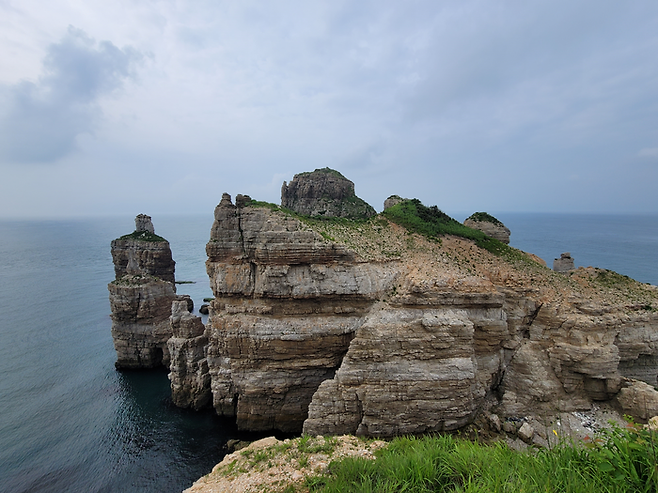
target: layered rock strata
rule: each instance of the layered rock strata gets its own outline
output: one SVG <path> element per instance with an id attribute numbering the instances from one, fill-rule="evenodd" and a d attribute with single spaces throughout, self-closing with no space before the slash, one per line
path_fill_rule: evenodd
<path id="1" fill-rule="evenodd" d="M 112 335 L 117 356 L 116 368 L 151 368 L 162 365 L 169 366 L 169 351 L 167 347 L 167 341 L 172 334 L 169 320 L 172 302 L 180 298 L 176 294 L 174 279 L 175 263 L 172 258 L 171 250 L 168 242 L 155 234 L 151 218 L 145 215 L 139 215 L 136 219 L 136 229 L 133 233 L 112 241 L 111 248 L 115 271 L 115 280 L 108 285 L 112 323 Z"/>
<path id="2" fill-rule="evenodd" d="M 179 300 L 172 303 L 170 322 L 172 337 L 168 339 L 167 344 L 170 356 L 170 371 L 169 378 L 171 382 L 172 398 L 175 405 L 185 408 L 201 409 L 211 403 L 210 380 L 205 350 L 208 340 L 205 334 L 205 327 L 200 318 L 190 314 L 186 300 Z"/>
<path id="3" fill-rule="evenodd" d="M 658 374 L 658 294 L 655 289 L 597 269 L 575 271 L 571 276 L 559 275 L 512 248 L 504 257 L 491 254 L 468 240 L 446 236 L 435 242 L 413 234 L 381 217 L 364 223 L 309 222 L 268 207 L 255 207 L 243 196 L 236 197 L 236 205 L 226 193 L 215 211 L 206 266 L 215 299 L 210 303 L 209 323 L 205 329 L 181 308 L 175 308 L 170 321 L 175 335 L 170 341 L 172 386 L 178 405 L 200 407 L 210 399 L 218 415 L 235 416 L 240 429 L 333 434 L 352 433 L 380 437 L 456 429 L 474 420 L 478 413 L 491 408 L 502 417 L 588 409 L 595 401 L 636 402 L 640 393 L 620 390 L 638 388 L 629 377 L 655 385 Z"/>
<path id="4" fill-rule="evenodd" d="M 345 217 L 353 219 L 361 219 L 374 216 L 376 212 L 370 205 L 355 195 L 354 183 L 338 172 L 329 168 L 323 168 L 310 172 L 297 174 L 289 184 L 284 182 L 281 191 L 281 206 L 302 215 L 311 216 L 338 217 Z"/>
<path id="5" fill-rule="evenodd" d="M 304 228 L 298 220 L 266 209 L 237 208 L 225 197 L 216 211 L 216 220 L 208 247 L 208 270 L 216 298 L 212 306 L 208 355 L 215 409 L 222 414 L 236 415 L 240 426 L 247 429 L 273 428 L 318 433 L 353 433 L 382 436 L 454 429 L 469 423 L 493 395 L 502 414 L 586 409 L 593 401 L 612 399 L 621 388 L 622 377 L 631 375 L 655 381 L 658 370 L 653 362 L 657 352 L 651 336 L 658 324 L 652 311 L 629 311 L 604 305 L 597 306 L 582 299 L 548 299 L 536 287 L 510 282 L 515 269 L 504 276 L 500 267 L 480 275 L 452 274 L 439 267 L 418 279 L 423 264 L 417 255 L 367 262 L 345 247 Z M 542 277 L 551 275 L 543 266 L 527 261 Z"/>
<path id="6" fill-rule="evenodd" d="M 215 219 L 207 249 L 207 269 L 215 298 L 210 307 L 208 360 L 214 407 L 220 415 L 236 416 L 239 428 L 253 430 L 276 429 L 284 431 L 300 431 L 312 396 L 321 382 L 333 376 L 369 306 L 391 283 L 397 273 L 381 265 L 359 262 L 354 254 L 343 246 L 326 242 L 319 234 L 303 229 L 299 220 L 261 208 L 234 206 L 227 193 L 215 211 Z"/>

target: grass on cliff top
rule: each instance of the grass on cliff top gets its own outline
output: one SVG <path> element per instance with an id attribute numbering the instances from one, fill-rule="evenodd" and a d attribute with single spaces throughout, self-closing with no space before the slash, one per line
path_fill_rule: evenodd
<path id="1" fill-rule="evenodd" d="M 515 250 L 503 243 L 487 236 L 483 232 L 467 227 L 443 212 L 436 206 L 427 207 L 417 199 L 410 199 L 402 202 L 385 210 L 382 214 L 393 222 L 408 229 L 431 239 L 437 239 L 444 235 L 452 235 L 472 240 L 480 247 L 498 256 L 505 254 L 516 257 Z"/>
<path id="2" fill-rule="evenodd" d="M 565 443 L 554 448 L 520 452 L 511 449 L 501 441 L 491 445 L 478 444 L 448 435 L 429 437 L 404 437 L 394 439 L 389 446 L 376 453 L 377 459 L 373 461 L 359 458 L 349 458 L 330 463 L 328 474 L 307 478 L 306 487 L 313 492 L 429 492 L 444 491 L 467 492 L 593 492 L 658 492 L 658 438 L 654 432 L 633 425 L 626 429 L 616 428 L 606 431 L 598 438 L 579 444 Z"/>
<path id="3" fill-rule="evenodd" d="M 134 231 L 134 232 L 120 237 L 119 240 L 131 240 L 129 239 L 135 240 L 153 242 L 163 242 L 168 240 L 155 234 L 147 231 Z"/>
<path id="4" fill-rule="evenodd" d="M 302 172 L 297 174 L 296 176 L 307 176 L 312 174 L 313 173 L 320 173 L 332 175 L 343 179 L 347 180 L 347 178 L 339 172 L 336 170 L 327 167 L 323 168 L 316 169 L 312 172 Z"/>
<path id="5" fill-rule="evenodd" d="M 477 212 L 466 218 L 477 222 L 488 222 L 498 226 L 503 226 L 503 223 L 493 216 L 485 212 Z"/>

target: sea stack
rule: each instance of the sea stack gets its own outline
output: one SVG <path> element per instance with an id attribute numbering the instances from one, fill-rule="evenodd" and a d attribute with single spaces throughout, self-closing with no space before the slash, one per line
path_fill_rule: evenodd
<path id="1" fill-rule="evenodd" d="M 169 353 L 166 342 L 172 335 L 170 320 L 172 301 L 177 299 L 174 281 L 174 271 L 175 267 L 169 243 L 163 238 L 155 234 L 151 218 L 141 213 L 135 220 L 136 228 L 134 232 L 111 241 L 111 250 L 115 272 L 115 280 L 108 285 L 111 310 L 113 340 L 117 356 L 116 367 L 135 369 L 169 365 Z"/>

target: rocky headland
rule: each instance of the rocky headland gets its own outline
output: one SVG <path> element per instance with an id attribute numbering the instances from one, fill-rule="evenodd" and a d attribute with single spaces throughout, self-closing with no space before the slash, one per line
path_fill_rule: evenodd
<path id="1" fill-rule="evenodd" d="M 174 403 L 184 407 L 212 406 L 219 415 L 234 417 L 242 430 L 276 430 L 314 435 L 352 434 L 379 437 L 456 430 L 482 417 L 497 422 L 512 417 L 586 411 L 601 402 L 642 419 L 657 402 L 658 350 L 658 291 L 654 288 L 607 270 L 588 268 L 557 274 L 528 255 L 491 237 L 487 232 L 466 227 L 432 207 L 397 197 L 382 214 L 373 215 L 367 207 L 341 213 L 356 202 L 352 182 L 325 170 L 299 175 L 282 189 L 282 206 L 253 201 L 248 196 L 224 194 L 215 212 L 208 245 L 206 267 L 214 297 L 206 326 L 177 300 L 172 282 L 146 270 L 135 270 L 135 259 L 148 258 L 150 245 L 113 242 L 114 262 L 133 266 L 110 285 L 118 366 L 131 367 L 133 361 L 169 364 Z M 147 344 L 144 334 L 153 333 Z"/>

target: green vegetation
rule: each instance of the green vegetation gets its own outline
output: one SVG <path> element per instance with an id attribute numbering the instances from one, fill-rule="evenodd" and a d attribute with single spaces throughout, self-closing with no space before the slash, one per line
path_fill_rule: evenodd
<path id="1" fill-rule="evenodd" d="M 499 241 L 489 237 L 480 231 L 465 226 L 441 211 L 437 206 L 426 207 L 417 199 L 410 199 L 402 202 L 385 210 L 382 214 L 393 222 L 402 226 L 413 232 L 423 235 L 430 239 L 436 239 L 444 235 L 452 235 L 472 240 L 480 247 L 496 255 L 512 254 L 513 249 Z"/>
<path id="2" fill-rule="evenodd" d="M 467 492 L 534 492 L 538 491 L 557 492 L 658 492 L 658 471 L 656 437 L 654 432 L 642 429 L 636 424 L 627 429 L 615 428 L 603 433 L 601 437 L 579 445 L 563 444 L 552 449 L 543 449 L 530 452 L 516 452 L 500 442 L 490 445 L 483 445 L 456 438 L 448 435 L 416 438 L 404 437 L 394 439 L 388 447 L 378 452 L 375 462 L 359 458 L 348 458 L 331 463 L 328 475 L 309 477 L 305 485 L 313 492 L 429 492 L 444 491 Z"/>
<path id="3" fill-rule="evenodd" d="M 269 209 L 275 211 L 281 210 L 280 206 L 276 204 L 267 202 L 265 201 L 261 201 L 253 200 L 254 199 L 251 200 L 245 204 L 245 207 L 264 207 Z"/>
<path id="4" fill-rule="evenodd" d="M 317 169 L 312 172 L 303 172 L 296 175 L 299 176 L 307 176 L 313 173 L 320 173 L 329 174 L 343 179 L 347 179 L 346 177 L 339 172 L 335 170 L 328 167 L 323 168 Z"/>
<path id="5" fill-rule="evenodd" d="M 476 222 L 488 222 L 494 224 L 498 226 L 503 226 L 503 223 L 498 220 L 498 219 L 491 215 L 486 212 L 477 212 L 473 214 L 467 219 L 472 220 Z"/>
<path id="6" fill-rule="evenodd" d="M 146 231 L 134 231 L 133 233 L 126 235 L 120 237 L 119 240 L 130 240 L 130 239 L 142 241 L 157 242 L 163 242 L 168 240 L 159 236 L 153 233 Z"/>

